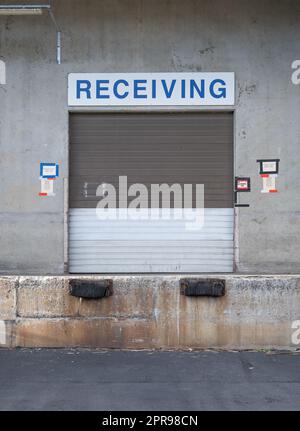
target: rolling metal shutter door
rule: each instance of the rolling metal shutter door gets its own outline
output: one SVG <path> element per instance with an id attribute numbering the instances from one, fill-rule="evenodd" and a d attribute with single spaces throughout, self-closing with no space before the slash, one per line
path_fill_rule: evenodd
<path id="1" fill-rule="evenodd" d="M 108 273 L 195 272 L 233 272 L 233 115 L 229 113 L 196 113 L 148 114 L 70 114 L 70 127 L 69 268 L 70 273 Z M 200 231 L 189 231 L 182 220 L 98 220 L 95 209 L 100 198 L 95 194 L 99 184 L 114 184 L 117 190 L 119 176 L 128 176 L 128 187 L 135 183 L 141 183 L 150 188 L 150 184 L 204 184 L 205 201 L 204 226 Z"/>

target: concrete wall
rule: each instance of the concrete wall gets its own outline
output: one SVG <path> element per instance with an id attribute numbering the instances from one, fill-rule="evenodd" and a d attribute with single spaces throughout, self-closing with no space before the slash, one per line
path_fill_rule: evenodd
<path id="1" fill-rule="evenodd" d="M 113 276 L 113 296 L 99 300 L 89 300 L 72 297 L 69 293 L 69 277 L 10 277 L 0 278 L 0 347 L 96 347 L 101 348 L 162 349 L 211 348 L 231 349 L 276 348 L 284 349 L 299 348 L 295 341 L 300 340 L 292 326 L 294 321 L 300 322 L 300 276 L 264 277 L 226 276 L 226 295 L 219 298 L 193 298 L 180 295 L 179 276 Z"/>
<path id="2" fill-rule="evenodd" d="M 255 0 L 251 1 L 229 0 L 150 0 L 57 0 L 53 2 L 58 23 L 62 28 L 63 64 L 59 67 L 55 62 L 55 31 L 49 17 L 0 17 L 0 57 L 7 64 L 7 86 L 0 86 L 0 170 L 1 188 L 0 211 L 0 272 L 9 274 L 62 274 L 64 270 L 64 196 L 63 177 L 68 178 L 68 132 L 67 77 L 68 72 L 207 71 L 235 71 L 237 80 L 236 123 L 236 174 L 251 176 L 253 191 L 241 197 L 241 201 L 250 203 L 250 209 L 240 209 L 237 224 L 237 271 L 296 272 L 300 270 L 300 196 L 299 191 L 300 87 L 291 83 L 291 62 L 300 57 L 299 43 L 300 33 L 300 3 L 296 0 Z M 280 158 L 279 195 L 264 195 L 260 193 L 261 184 L 256 158 Z M 39 199 L 39 164 L 40 160 L 61 162 L 61 177 L 56 184 L 56 198 Z"/>

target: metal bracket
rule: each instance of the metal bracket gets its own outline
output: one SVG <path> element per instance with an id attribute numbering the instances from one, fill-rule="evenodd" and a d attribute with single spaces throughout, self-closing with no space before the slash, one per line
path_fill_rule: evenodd
<path id="1" fill-rule="evenodd" d="M 54 15 L 52 9 L 51 4 L 51 0 L 49 0 L 49 10 L 48 8 L 49 15 L 56 29 L 57 36 L 56 39 L 56 56 L 57 64 L 61 65 L 61 32 Z"/>
<path id="2" fill-rule="evenodd" d="M 248 204 L 239 204 L 238 201 L 238 191 L 236 191 L 234 192 L 235 198 L 234 207 L 250 207 L 250 205 Z"/>
<path id="3" fill-rule="evenodd" d="M 21 15 L 29 15 L 37 13 L 41 15 L 43 10 L 48 11 L 50 17 L 55 27 L 56 31 L 56 58 L 57 64 L 61 64 L 61 32 L 54 15 L 52 8 L 51 0 L 49 0 L 49 4 L 0 4 L 0 13 L 7 15 L 14 15 L 12 14 Z"/>
<path id="4" fill-rule="evenodd" d="M 236 209 L 237 208 L 242 207 L 250 207 L 250 205 L 248 204 L 235 204 Z"/>
<path id="5" fill-rule="evenodd" d="M 237 179 L 239 178 L 243 178 L 245 177 L 236 177 L 235 180 L 234 201 L 234 207 L 237 208 L 241 207 L 239 208 L 245 207 L 243 208 L 250 207 L 250 205 L 248 204 L 239 204 L 238 201 L 238 194 L 241 192 L 250 192 L 250 182 L 250 178 L 246 177 L 245 178 L 249 180 L 249 188 L 246 190 L 237 190 L 236 185 L 237 187 Z"/>

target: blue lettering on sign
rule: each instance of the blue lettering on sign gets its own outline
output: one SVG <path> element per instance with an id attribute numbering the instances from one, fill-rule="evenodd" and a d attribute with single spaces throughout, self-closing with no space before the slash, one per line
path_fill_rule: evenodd
<path id="1" fill-rule="evenodd" d="M 134 98 L 138 98 L 136 99 L 143 98 L 147 98 L 147 95 L 145 94 L 141 94 L 138 92 L 142 91 L 146 91 L 146 86 L 140 84 L 146 84 L 147 82 L 147 80 L 134 80 Z"/>
<path id="2" fill-rule="evenodd" d="M 77 99 L 80 99 L 81 97 L 81 93 L 86 93 L 86 95 L 87 99 L 91 99 L 91 82 L 87 80 L 78 80 L 77 83 L 77 88 L 76 95 Z"/>
<path id="3" fill-rule="evenodd" d="M 109 95 L 107 94 L 102 94 L 103 91 L 108 91 L 109 89 L 109 87 L 108 86 L 104 86 L 101 84 L 109 84 L 109 80 L 97 80 L 96 83 L 96 98 L 99 99 L 108 99 L 109 97 Z"/>
<path id="4" fill-rule="evenodd" d="M 169 88 L 167 88 L 166 80 L 164 79 L 160 82 L 162 82 L 162 87 L 163 85 L 164 92 L 167 98 L 169 98 L 171 97 L 174 90 L 175 84 L 176 84 L 176 80 L 174 78 L 171 82 L 171 84 Z"/>
<path id="5" fill-rule="evenodd" d="M 148 79 L 135 79 L 131 80 L 129 79 L 118 79 L 111 81 L 108 79 L 102 79 L 93 81 L 89 80 L 82 80 L 78 79 L 76 82 L 76 98 L 85 100 L 92 99 L 118 99 L 120 100 L 128 98 L 139 99 L 155 99 L 159 98 L 162 100 L 174 98 L 176 103 L 176 99 L 205 99 L 208 95 L 215 99 L 226 99 L 227 95 L 226 83 L 223 79 L 217 78 L 207 82 L 205 79 Z"/>
<path id="6" fill-rule="evenodd" d="M 152 80 L 152 98 L 155 99 L 156 97 L 156 81 L 154 80 Z"/>
<path id="7" fill-rule="evenodd" d="M 215 79 L 211 82 L 210 87 L 210 92 L 213 98 L 226 98 L 226 83 L 221 79 Z M 220 84 L 224 86 L 223 87 L 219 87 L 218 94 L 215 91 L 215 86 L 216 84 Z"/>
<path id="8" fill-rule="evenodd" d="M 123 99 L 127 97 L 128 97 L 129 93 L 128 91 L 123 92 L 123 94 L 120 94 L 118 89 L 119 85 L 125 85 L 123 86 L 128 87 L 129 85 L 129 83 L 125 80 L 120 79 L 115 82 L 113 88 L 113 92 L 116 98 Z"/>
<path id="9" fill-rule="evenodd" d="M 185 80 L 181 80 L 181 97 L 183 100 L 186 96 L 186 84 Z"/>
<path id="10" fill-rule="evenodd" d="M 200 98 L 204 98 L 205 96 L 205 81 L 202 79 L 200 82 L 201 88 L 199 88 L 199 87 L 195 81 L 195 80 L 192 79 L 190 82 L 190 97 L 193 98 L 194 98 L 195 94 L 195 89 L 196 91 L 200 97 Z"/>

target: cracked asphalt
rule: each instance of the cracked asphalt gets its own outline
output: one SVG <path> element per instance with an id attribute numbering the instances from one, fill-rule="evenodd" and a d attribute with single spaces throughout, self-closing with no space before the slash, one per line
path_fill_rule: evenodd
<path id="1" fill-rule="evenodd" d="M 226 352 L 204 351 L 176 352 L 148 351 L 81 350 L 25 350 L 21 349 L 15 350 L 0 349 L 0 410 L 5 411 L 117 411 L 156 411 L 251 410 L 300 410 L 300 354 L 283 352 Z"/>

